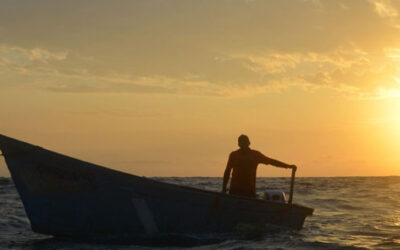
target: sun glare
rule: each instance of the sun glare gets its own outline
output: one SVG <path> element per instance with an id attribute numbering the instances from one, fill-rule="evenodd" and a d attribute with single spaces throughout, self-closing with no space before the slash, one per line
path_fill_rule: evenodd
<path id="1" fill-rule="evenodd" d="M 394 97 L 388 110 L 389 115 L 386 128 L 389 135 L 390 139 L 394 145 L 394 147 L 399 149 L 400 147 L 400 97 Z"/>

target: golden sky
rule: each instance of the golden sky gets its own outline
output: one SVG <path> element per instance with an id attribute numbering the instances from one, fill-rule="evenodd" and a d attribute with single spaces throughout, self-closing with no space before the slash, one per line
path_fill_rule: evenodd
<path id="1" fill-rule="evenodd" d="M 400 175 L 400 1 L 380 0 L 325 1 L 321 0 L 217 0 L 79 1 L 20 1 L 2 0 L 0 4 L 0 133 L 40 145 L 49 149 L 126 172 L 148 176 L 222 176 L 229 153 L 237 148 L 237 136 L 243 133 L 250 137 L 252 147 L 275 159 L 299 166 L 298 176 Z M 289 171 L 260 165 L 258 176 L 290 176 Z M 5 163 L 0 161 L 0 175 L 9 176 Z"/>

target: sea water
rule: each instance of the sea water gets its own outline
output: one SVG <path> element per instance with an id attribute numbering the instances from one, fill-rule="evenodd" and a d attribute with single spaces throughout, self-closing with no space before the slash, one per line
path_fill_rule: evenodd
<path id="1" fill-rule="evenodd" d="M 244 228 L 232 234 L 203 236 L 189 235 L 161 241 L 136 244 L 132 243 L 102 243 L 69 241 L 38 234 L 32 232 L 21 201 L 11 179 L 0 177 L 0 249 L 119 249 L 181 249 L 190 247 L 194 249 L 305 249 L 400 249 L 400 177 L 345 177 L 323 178 L 296 178 L 294 202 L 315 209 L 313 216 L 307 217 L 302 230 L 298 231 L 275 227 L 255 228 Z M 206 178 L 202 177 L 176 178 L 154 178 L 162 181 L 217 191 L 221 190 L 221 184 L 222 178 Z M 266 189 L 280 189 L 288 193 L 290 178 L 257 178 L 257 191 L 261 194 Z"/>

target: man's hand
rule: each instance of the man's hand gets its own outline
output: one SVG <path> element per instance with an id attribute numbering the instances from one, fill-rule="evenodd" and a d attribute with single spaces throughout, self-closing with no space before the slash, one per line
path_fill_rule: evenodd
<path id="1" fill-rule="evenodd" d="M 295 171 L 297 171 L 297 166 L 295 165 L 290 165 L 290 169 L 291 168 Z"/>

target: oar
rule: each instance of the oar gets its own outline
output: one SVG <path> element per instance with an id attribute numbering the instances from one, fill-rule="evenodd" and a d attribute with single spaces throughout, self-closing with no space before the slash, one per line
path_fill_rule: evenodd
<path id="1" fill-rule="evenodd" d="M 292 168 L 291 182 L 290 189 L 290 194 L 288 204 L 292 204 L 293 195 L 294 185 L 295 176 L 296 168 Z"/>

